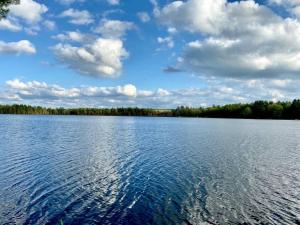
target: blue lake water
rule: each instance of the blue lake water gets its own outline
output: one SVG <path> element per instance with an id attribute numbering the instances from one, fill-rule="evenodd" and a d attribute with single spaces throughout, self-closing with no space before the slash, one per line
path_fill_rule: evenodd
<path id="1" fill-rule="evenodd" d="M 213 119 L 113 117 L 34 116 L 0 115 L 0 224 L 59 224 L 61 219 L 65 224 L 156 224 L 160 225 L 169 224 L 300 224 L 300 121 L 235 120 Z"/>

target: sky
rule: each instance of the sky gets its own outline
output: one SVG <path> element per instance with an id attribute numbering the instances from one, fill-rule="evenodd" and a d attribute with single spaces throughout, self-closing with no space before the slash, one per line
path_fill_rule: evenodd
<path id="1" fill-rule="evenodd" d="M 206 107 L 212 105 L 254 101 L 259 100 L 284 101 L 299 98 L 300 48 L 300 0 L 231 1 L 227 0 L 188 0 L 182 1 L 158 0 L 21 0 L 19 5 L 12 5 L 7 18 L 0 21 L 0 104 L 27 104 L 51 107 L 128 107 L 174 108 L 178 106 Z"/>

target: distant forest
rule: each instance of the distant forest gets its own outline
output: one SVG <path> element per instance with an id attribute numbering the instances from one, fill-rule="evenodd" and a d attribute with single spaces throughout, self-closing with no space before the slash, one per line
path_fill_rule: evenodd
<path id="1" fill-rule="evenodd" d="M 0 114 L 18 114 L 41 115 L 79 115 L 112 116 L 149 116 L 172 117 L 196 117 L 219 118 L 236 118 L 259 119 L 300 119 L 300 100 L 295 100 L 291 102 L 282 102 L 260 101 L 255 101 L 254 103 L 240 104 L 230 104 L 222 106 L 214 106 L 203 108 L 193 108 L 181 106 L 175 109 L 161 109 L 139 108 L 75 108 L 71 109 L 67 108 L 47 108 L 38 106 L 20 105 L 0 105 Z"/>

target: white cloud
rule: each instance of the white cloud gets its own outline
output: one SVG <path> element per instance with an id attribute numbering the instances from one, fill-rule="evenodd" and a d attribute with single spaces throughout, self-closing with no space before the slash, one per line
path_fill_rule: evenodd
<path id="1" fill-rule="evenodd" d="M 2 92 L 0 92 L 0 100 L 16 102 L 22 101 L 22 99 L 18 96 L 20 95 L 8 93 Z"/>
<path id="2" fill-rule="evenodd" d="M 86 86 L 66 88 L 58 85 L 35 81 L 25 82 L 18 79 L 6 81 L 7 88 L 4 92 L 0 92 L 0 99 L 10 103 L 15 102 L 27 104 L 40 104 L 48 106 L 93 107 L 114 107 L 131 106 L 161 108 L 174 108 L 181 105 L 197 107 L 200 106 L 208 106 L 216 104 L 223 104 L 241 102 L 252 102 L 258 99 L 277 101 L 284 101 L 296 98 L 300 95 L 299 86 L 300 82 L 283 79 L 258 79 L 246 80 L 229 79 L 219 79 L 203 80 L 204 85 L 203 88 L 191 88 L 172 90 L 168 90 L 161 88 L 154 90 L 140 90 L 133 84 L 112 87 L 90 86 Z"/>
<path id="3" fill-rule="evenodd" d="M 294 7 L 290 9 L 290 11 L 295 17 L 300 18 L 300 5 L 295 7 Z"/>
<path id="4" fill-rule="evenodd" d="M 117 39 L 109 39 L 99 38 L 92 43 L 83 45 L 84 46 L 78 47 L 72 46 L 68 44 L 58 44 L 52 48 L 55 54 L 60 61 L 64 63 L 70 68 L 75 70 L 81 74 L 86 75 L 98 77 L 113 77 L 117 76 L 121 73 L 122 67 L 122 61 L 129 56 L 128 52 L 124 49 L 122 41 Z"/>
<path id="5" fill-rule="evenodd" d="M 87 35 L 80 32 L 81 31 L 75 30 L 77 31 L 70 31 L 52 36 L 52 38 L 60 41 L 70 41 L 79 42 L 83 42 L 88 39 Z"/>
<path id="6" fill-rule="evenodd" d="M 68 5 L 72 4 L 76 2 L 83 2 L 86 0 L 55 0 L 58 2 L 64 5 Z"/>
<path id="7" fill-rule="evenodd" d="M 169 27 L 167 31 L 171 34 L 173 34 L 177 33 L 177 29 L 173 27 Z"/>
<path id="8" fill-rule="evenodd" d="M 26 100 L 47 100 L 52 101 L 63 100 L 68 102 L 68 98 L 71 101 L 79 100 L 86 101 L 90 99 L 94 99 L 94 102 L 101 101 L 105 102 L 113 99 L 117 101 L 117 100 L 121 100 L 130 101 L 133 99 L 137 98 L 139 94 L 137 88 L 131 84 L 127 84 L 123 86 L 109 87 L 98 87 L 94 86 L 84 87 L 64 88 L 58 85 L 50 85 L 44 82 L 32 81 L 28 82 L 24 82 L 18 79 L 5 81 L 8 88 L 6 95 L 4 93 L 0 93 L 0 99 L 5 97 L 9 100 L 17 101 Z"/>
<path id="9" fill-rule="evenodd" d="M 27 23 L 29 24 L 33 24 L 38 22 L 42 20 L 42 15 L 48 11 L 48 9 L 44 4 L 40 4 L 32 0 L 21 0 L 20 3 L 21 4 L 13 5 L 9 6 L 10 14 L 11 16 L 22 19 Z"/>
<path id="10" fill-rule="evenodd" d="M 103 19 L 100 23 L 93 31 L 100 34 L 105 38 L 120 38 L 124 36 L 128 30 L 130 30 L 134 28 L 135 27 L 133 23 L 132 22 L 116 20 L 111 20 Z"/>
<path id="11" fill-rule="evenodd" d="M 65 42 L 71 41 L 80 43 L 82 46 L 75 46 L 68 44 L 58 44 L 52 48 L 58 59 L 72 69 L 73 69 L 81 74 L 96 77 L 115 77 L 121 74 L 123 65 L 123 60 L 127 58 L 129 54 L 124 47 L 122 38 L 128 30 L 132 29 L 135 27 L 133 23 L 125 21 L 103 19 L 97 27 L 93 29 L 94 32 L 101 34 L 101 38 L 95 38 L 96 35 L 88 34 L 84 34 L 79 31 L 71 31 L 52 36 L 52 38 Z"/>
<path id="12" fill-rule="evenodd" d="M 34 35 L 38 34 L 37 33 L 40 29 L 40 24 L 43 20 L 43 16 L 48 10 L 48 8 L 44 5 L 32 0 L 21 0 L 19 4 L 13 4 L 8 7 L 10 11 L 7 18 L 0 21 L 0 29 L 3 29 L 11 31 L 16 32 L 23 30 L 29 34 Z M 42 23 L 47 27 L 51 26 L 50 21 L 47 21 L 47 20 Z"/>
<path id="13" fill-rule="evenodd" d="M 22 41 L 14 42 L 8 42 L 0 41 L 0 53 L 17 54 L 25 53 L 28 54 L 35 54 L 36 52 L 36 50 L 33 44 L 27 40 L 20 40 Z"/>
<path id="14" fill-rule="evenodd" d="M 2 19 L 1 21 L 0 19 L 0 29 L 14 31 L 12 32 L 17 32 L 22 30 L 22 27 L 20 25 L 16 24 L 15 24 L 10 20 L 6 19 Z"/>
<path id="15" fill-rule="evenodd" d="M 75 24 L 78 25 L 86 25 L 90 24 L 94 22 L 94 20 L 91 14 L 86 10 L 82 10 L 82 11 L 71 8 L 70 9 L 63 11 L 60 16 L 64 18 L 69 18 L 69 23 Z"/>
<path id="16" fill-rule="evenodd" d="M 137 94 L 137 90 L 135 86 L 131 84 L 127 84 L 129 85 L 126 85 L 122 87 L 118 87 L 117 89 L 117 93 L 118 93 L 128 96 L 135 97 Z"/>
<path id="17" fill-rule="evenodd" d="M 253 77 L 258 78 L 289 76 L 294 77 L 300 72 L 300 43 L 299 39 L 300 31 L 300 23 L 297 19 L 288 18 L 284 19 L 276 14 L 267 7 L 254 2 L 253 0 L 236 2 L 228 2 L 225 0 L 190 0 L 186 1 L 175 1 L 158 10 L 157 18 L 159 22 L 168 28 L 172 27 L 179 31 L 187 31 L 200 36 L 198 40 L 187 43 L 178 64 L 181 68 L 201 75 L 216 76 L 249 78 Z"/>
<path id="18" fill-rule="evenodd" d="M 20 79 L 16 79 L 14 80 L 9 80 L 5 83 L 11 88 L 21 90 L 26 90 L 42 88 L 47 88 L 47 84 L 44 82 L 40 82 L 34 81 L 25 83 L 19 80 Z"/>
<path id="19" fill-rule="evenodd" d="M 107 2 L 111 5 L 116 5 L 120 4 L 120 0 L 107 0 Z"/>
<path id="20" fill-rule="evenodd" d="M 158 19 L 161 23 L 170 27 L 178 27 L 192 32 L 196 32 L 200 31 L 206 33 L 218 33 L 221 26 L 226 16 L 224 11 L 225 5 L 225 0 L 213 0 L 215 1 L 207 0 L 189 0 L 185 2 L 181 1 L 175 1 L 167 5 L 163 8 L 157 14 Z"/>
<path id="21" fill-rule="evenodd" d="M 25 27 L 24 29 L 27 34 L 32 35 L 37 35 L 38 33 L 41 29 L 39 25 L 34 25 L 36 26 Z"/>
<path id="22" fill-rule="evenodd" d="M 138 12 L 137 14 L 138 18 L 142 21 L 141 22 L 145 23 L 150 21 L 150 17 L 148 13 L 146 12 Z"/>
<path id="23" fill-rule="evenodd" d="M 196 99 L 207 94 L 206 90 L 194 89 L 188 89 L 168 91 L 160 88 L 155 91 L 145 90 L 138 90 L 133 84 L 129 84 L 121 86 L 111 87 L 105 87 L 93 86 L 81 87 L 65 88 L 58 85 L 50 85 L 43 82 L 34 81 L 24 82 L 16 79 L 7 81 L 6 85 L 8 88 L 5 93 L 0 93 L 0 99 L 5 99 L 10 102 L 19 102 L 33 104 L 40 104 L 50 106 L 52 105 L 57 106 L 70 106 L 74 105 L 77 107 L 81 106 L 98 107 L 113 107 L 130 106 L 151 107 L 166 108 L 175 107 L 179 105 L 186 105 L 191 103 L 195 103 Z"/>
<path id="24" fill-rule="evenodd" d="M 174 46 L 174 42 L 172 37 L 163 37 L 165 38 L 161 37 L 159 37 L 158 36 L 157 41 L 159 44 L 164 44 L 169 48 L 173 48 Z"/>
<path id="25" fill-rule="evenodd" d="M 56 23 L 53 21 L 49 20 L 45 20 L 43 23 L 43 24 L 47 29 L 52 30 L 56 29 Z"/>
<path id="26" fill-rule="evenodd" d="M 164 96 L 168 96 L 172 94 L 167 90 L 159 88 L 157 91 L 157 95 L 163 97 Z"/>
<path id="27" fill-rule="evenodd" d="M 158 17 L 160 13 L 159 6 L 157 0 L 150 0 L 150 2 L 153 6 L 153 15 L 157 17 L 157 15 Z"/>

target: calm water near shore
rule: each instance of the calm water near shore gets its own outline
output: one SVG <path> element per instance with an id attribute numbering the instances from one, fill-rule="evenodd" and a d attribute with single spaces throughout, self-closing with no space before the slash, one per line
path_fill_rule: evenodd
<path id="1" fill-rule="evenodd" d="M 300 121 L 245 120 L 180 118 L 119 117 L 32 116 L 0 115 L 0 224 L 58 224 L 61 219 L 67 224 L 156 224 L 160 225 L 171 224 L 300 224 Z"/>

